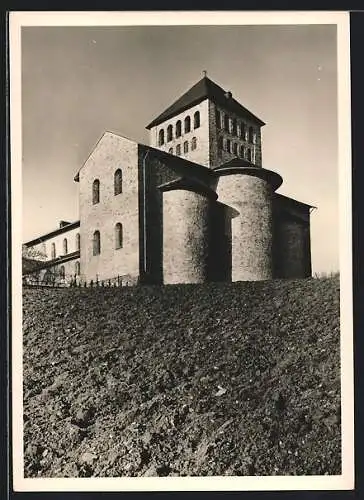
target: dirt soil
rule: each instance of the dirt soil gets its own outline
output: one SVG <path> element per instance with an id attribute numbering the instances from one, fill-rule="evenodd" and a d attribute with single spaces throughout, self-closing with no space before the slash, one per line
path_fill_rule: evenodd
<path id="1" fill-rule="evenodd" d="M 309 279 L 297 281 L 279 281 L 248 283 L 97 289 L 24 289 L 23 296 L 24 444 L 26 477 L 75 477 L 225 475 L 314 475 L 341 474 L 339 279 Z"/>

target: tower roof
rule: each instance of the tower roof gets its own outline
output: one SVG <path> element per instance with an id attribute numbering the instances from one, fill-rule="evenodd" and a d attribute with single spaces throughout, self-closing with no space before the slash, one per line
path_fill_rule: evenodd
<path id="1" fill-rule="evenodd" d="M 232 96 L 231 92 L 226 91 L 219 86 L 207 77 L 205 76 L 193 86 L 162 113 L 151 122 L 146 128 L 149 129 L 159 124 L 208 98 L 216 104 L 219 104 L 226 109 L 236 113 L 240 115 L 244 115 L 261 126 L 265 125 L 265 123 L 237 101 Z"/>

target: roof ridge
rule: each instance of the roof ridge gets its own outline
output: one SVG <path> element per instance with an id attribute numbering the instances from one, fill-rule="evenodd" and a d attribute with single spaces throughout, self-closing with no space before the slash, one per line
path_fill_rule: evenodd
<path id="1" fill-rule="evenodd" d="M 253 120 L 258 122 L 262 126 L 266 124 L 236 100 L 233 98 L 231 92 L 225 90 L 215 82 L 206 76 L 204 76 L 178 98 L 159 115 L 146 126 L 147 130 L 175 116 L 206 99 L 210 99 L 215 102 L 222 102 L 228 109 L 233 107 L 235 111 L 246 114 Z"/>

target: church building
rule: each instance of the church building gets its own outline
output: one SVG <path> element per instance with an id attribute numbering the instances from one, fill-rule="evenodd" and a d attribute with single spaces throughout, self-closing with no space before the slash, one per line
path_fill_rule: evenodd
<path id="1" fill-rule="evenodd" d="M 149 146 L 106 131 L 74 178 L 79 184 L 79 220 L 71 223 L 62 220 L 58 229 L 25 243 L 26 248 L 42 255 L 41 279 L 46 281 L 52 276 L 64 282 L 117 284 L 163 284 L 303 278 L 311 276 L 310 226 L 311 206 L 276 192 L 283 181 L 279 174 L 263 167 L 261 130 L 265 123 L 236 100 L 230 91 L 225 90 L 205 76 L 146 126 L 150 135 Z"/>

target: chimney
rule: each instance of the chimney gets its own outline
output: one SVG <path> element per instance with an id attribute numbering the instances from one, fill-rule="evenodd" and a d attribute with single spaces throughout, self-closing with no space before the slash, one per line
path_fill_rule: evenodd
<path id="1" fill-rule="evenodd" d="M 59 224 L 59 228 L 62 228 L 70 224 L 70 222 L 65 221 L 61 220 Z"/>

